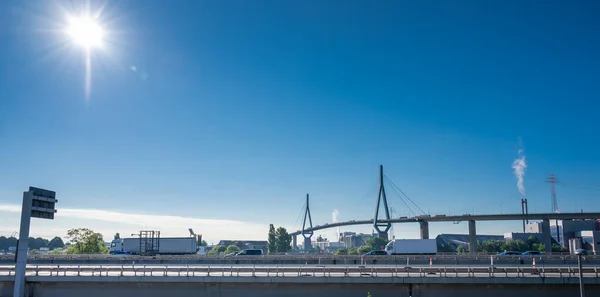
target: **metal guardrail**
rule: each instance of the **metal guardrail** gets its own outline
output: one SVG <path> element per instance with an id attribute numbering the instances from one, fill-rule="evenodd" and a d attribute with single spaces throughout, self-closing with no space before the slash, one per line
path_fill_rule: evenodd
<path id="1" fill-rule="evenodd" d="M 171 267 L 167 265 L 163 266 L 92 266 L 74 266 L 60 267 L 60 265 L 52 266 L 37 266 L 28 266 L 26 272 L 27 276 L 94 276 L 98 277 L 109 276 L 127 277 L 144 276 L 175 276 L 196 277 L 225 276 L 236 277 L 393 277 L 520 277 L 561 278 L 578 276 L 579 272 L 578 267 L 497 267 L 493 266 L 485 267 L 389 267 L 367 266 L 299 266 L 295 267 L 285 266 L 260 267 L 252 266 L 206 266 L 200 267 L 189 266 Z M 582 271 L 585 278 L 599 278 L 599 267 L 584 267 Z M 0 275 L 14 276 L 15 272 L 14 267 L 0 267 Z"/>

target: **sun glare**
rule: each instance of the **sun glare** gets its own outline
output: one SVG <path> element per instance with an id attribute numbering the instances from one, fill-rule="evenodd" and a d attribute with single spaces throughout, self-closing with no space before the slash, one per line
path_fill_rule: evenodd
<path id="1" fill-rule="evenodd" d="M 92 18 L 87 16 L 80 17 L 74 17 L 69 20 L 69 25 L 67 29 L 67 32 L 73 42 L 87 49 L 102 46 L 104 36 L 104 32 L 102 27 Z"/>

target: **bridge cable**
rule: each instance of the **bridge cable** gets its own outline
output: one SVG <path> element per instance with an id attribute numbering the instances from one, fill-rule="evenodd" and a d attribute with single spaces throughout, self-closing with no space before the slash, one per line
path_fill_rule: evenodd
<path id="1" fill-rule="evenodd" d="M 425 212 L 403 191 L 386 175 L 384 175 L 387 180 L 391 183 L 393 189 L 395 187 L 401 193 L 405 196 L 405 198 L 409 200 L 422 214 L 426 214 L 426 212 Z"/>
<path id="2" fill-rule="evenodd" d="M 392 188 L 392 189 L 404 204 L 407 208 L 412 214 L 414 216 L 416 216 L 415 212 L 413 211 L 406 201 L 402 197 L 397 190 L 393 187 Z"/>
<path id="3" fill-rule="evenodd" d="M 297 224 L 299 220 L 306 208 L 306 201 L 305 201 L 302 208 L 301 209 L 293 226 L 293 229 L 297 231 L 296 226 L 298 226 L 298 230 L 300 228 Z"/>

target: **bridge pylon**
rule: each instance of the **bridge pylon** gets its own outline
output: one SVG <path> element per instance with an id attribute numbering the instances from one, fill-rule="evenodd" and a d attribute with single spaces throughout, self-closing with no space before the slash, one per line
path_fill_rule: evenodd
<path id="1" fill-rule="evenodd" d="M 304 218 L 302 227 L 302 231 L 301 233 L 304 239 L 303 246 L 303 250 L 308 250 L 312 248 L 312 246 L 311 239 L 314 233 L 312 230 L 310 231 L 305 230 L 308 229 L 312 229 L 313 228 L 312 219 L 310 211 L 309 200 L 309 194 L 306 194 L 306 205 L 304 214 Z M 307 224 L 307 218 L 308 220 L 308 227 Z"/>
<path id="2" fill-rule="evenodd" d="M 383 239 L 388 240 L 388 232 L 392 225 L 390 222 L 384 223 L 380 222 L 379 215 L 380 207 L 382 203 L 385 213 L 385 219 L 388 220 L 390 219 L 390 215 L 384 184 L 383 165 L 380 165 L 380 182 L 379 189 L 374 217 L 373 224 L 374 229 L 378 232 L 378 236 Z"/>

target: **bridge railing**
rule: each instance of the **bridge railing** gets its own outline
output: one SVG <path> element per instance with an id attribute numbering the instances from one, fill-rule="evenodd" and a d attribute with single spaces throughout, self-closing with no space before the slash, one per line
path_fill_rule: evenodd
<path id="1" fill-rule="evenodd" d="M 451 267 L 445 266 L 423 267 L 398 266 L 394 267 L 366 266 L 271 266 L 267 267 L 253 266 L 172 266 L 165 265 L 121 266 L 85 266 L 77 265 L 65 266 L 29 265 L 26 270 L 26 275 L 43 277 L 48 276 L 66 277 L 70 276 L 91 277 L 126 277 L 147 276 L 158 277 L 163 276 L 208 277 L 214 276 L 227 277 L 387 277 L 391 278 L 399 277 L 523 277 L 560 278 L 578 277 L 579 272 L 578 267 L 496 267 L 492 266 L 486 267 Z M 599 267 L 583 267 L 582 272 L 585 278 L 599 278 Z M 14 276 L 15 271 L 13 266 L 0 266 L 0 276 Z"/>

